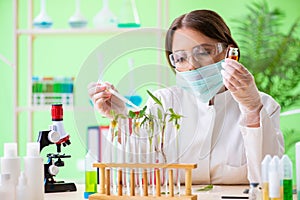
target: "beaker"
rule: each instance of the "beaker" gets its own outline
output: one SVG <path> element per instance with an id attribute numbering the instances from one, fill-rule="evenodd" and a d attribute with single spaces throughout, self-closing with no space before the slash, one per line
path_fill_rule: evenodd
<path id="1" fill-rule="evenodd" d="M 122 3 L 119 16 L 118 17 L 118 27 L 121 28 L 136 28 L 140 27 L 140 22 L 138 12 L 136 7 L 135 0 L 123 0 Z"/>

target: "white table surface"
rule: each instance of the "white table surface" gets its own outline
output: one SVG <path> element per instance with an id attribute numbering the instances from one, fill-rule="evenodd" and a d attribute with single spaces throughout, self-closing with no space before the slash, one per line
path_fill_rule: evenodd
<path id="1" fill-rule="evenodd" d="M 201 186 L 193 186 L 193 190 L 193 194 L 197 194 L 199 200 L 203 199 L 204 200 L 217 199 L 221 199 L 222 194 L 223 195 L 244 196 L 248 196 L 245 194 L 243 194 L 243 192 L 248 186 L 242 185 L 244 186 L 215 186 L 212 190 L 205 192 L 194 192 L 197 189 L 203 187 Z M 77 190 L 76 192 L 71 192 L 51 193 L 46 193 L 45 196 L 45 200 L 84 200 L 84 195 L 83 197 L 84 191 L 84 185 L 80 184 L 76 184 Z"/>
<path id="2" fill-rule="evenodd" d="M 248 195 L 242 192 L 249 187 L 246 185 L 227 186 L 221 185 L 214 185 L 214 187 L 212 190 L 204 192 L 194 192 L 198 189 L 203 187 L 204 186 L 199 186 L 195 185 L 197 186 L 192 186 L 193 190 L 193 194 L 197 194 L 198 196 L 198 200 L 216 200 L 221 199 L 221 196 L 246 196 Z M 76 192 L 72 192 L 52 193 L 46 193 L 45 196 L 45 200 L 84 200 L 84 195 L 83 197 L 84 191 L 84 185 L 82 184 L 76 184 L 77 190 Z M 292 199 L 297 200 L 297 196 L 295 194 Z"/>

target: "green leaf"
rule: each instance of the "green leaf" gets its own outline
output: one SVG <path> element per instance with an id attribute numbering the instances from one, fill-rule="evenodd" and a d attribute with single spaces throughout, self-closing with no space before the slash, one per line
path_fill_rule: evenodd
<path id="1" fill-rule="evenodd" d="M 140 125 L 143 126 L 144 124 L 144 123 L 149 119 L 145 116 L 142 121 Z"/>
<path id="2" fill-rule="evenodd" d="M 174 111 L 172 108 L 169 108 L 170 114 L 171 112 L 169 122 L 174 121 L 175 121 L 175 124 L 177 124 L 179 118 L 180 120 L 181 116 L 182 118 L 183 116 L 176 113 Z"/>
<path id="3" fill-rule="evenodd" d="M 158 119 L 162 120 L 163 119 L 163 115 L 161 109 L 159 108 L 157 108 L 157 111 Z"/>
<path id="4" fill-rule="evenodd" d="M 205 186 L 196 190 L 197 191 L 208 191 L 213 189 L 213 185 L 208 185 L 206 186 Z"/>
<path id="5" fill-rule="evenodd" d="M 122 114 L 118 114 L 117 117 L 123 119 L 127 119 L 125 118 L 127 117 Z"/>
<path id="6" fill-rule="evenodd" d="M 140 118 L 144 116 L 146 112 L 147 106 L 144 106 L 143 108 L 139 113 L 138 117 Z"/>
<path id="7" fill-rule="evenodd" d="M 114 119 L 115 115 L 116 115 L 114 110 L 112 109 L 110 110 L 110 114 Z"/>
<path id="8" fill-rule="evenodd" d="M 300 62 L 299 33 L 300 22 L 299 18 L 295 19 L 287 30 L 287 33 L 282 32 L 282 25 L 284 25 L 285 15 L 281 10 L 275 7 L 271 8 L 266 0 L 260 0 L 262 1 L 246 4 L 247 11 L 237 21 L 235 18 L 236 27 L 232 31 L 238 41 L 240 50 L 242 51 L 240 62 L 253 74 L 257 86 L 259 90 L 272 96 L 281 106 L 282 111 L 286 110 L 295 105 L 299 104 L 300 95 L 295 93 L 291 94 L 291 91 L 295 91 L 299 88 L 300 76 L 299 64 Z"/>
<path id="9" fill-rule="evenodd" d="M 134 112 L 130 110 L 128 114 L 129 118 L 134 118 L 135 117 L 135 113 Z"/>
<path id="10" fill-rule="evenodd" d="M 156 97 L 155 97 L 148 89 L 147 92 L 149 95 L 155 102 L 156 103 L 162 107 L 163 107 L 163 106 L 160 100 Z"/>

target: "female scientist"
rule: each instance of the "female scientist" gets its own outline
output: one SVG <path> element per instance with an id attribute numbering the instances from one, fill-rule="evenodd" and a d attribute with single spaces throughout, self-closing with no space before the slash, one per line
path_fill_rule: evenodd
<path id="1" fill-rule="evenodd" d="M 181 129 L 180 163 L 198 163 L 198 168 L 193 171 L 193 184 L 245 184 L 251 182 L 260 182 L 260 176 L 261 162 L 266 154 L 282 156 L 284 150 L 283 137 L 279 127 L 279 121 L 280 107 L 271 96 L 258 91 L 252 74 L 240 63 L 236 60 L 226 58 L 226 53 L 230 47 L 238 47 L 232 36 L 229 28 L 218 14 L 209 10 L 196 10 L 179 17 L 173 21 L 166 35 L 166 54 L 169 62 L 176 74 L 176 85 L 153 92 L 155 96 L 160 98 L 165 108 L 172 108 L 183 116 L 181 123 Z M 94 103 L 96 109 L 101 113 L 109 117 L 109 112 L 111 108 L 118 112 L 124 112 L 125 108 L 124 104 L 113 97 L 111 93 L 106 90 L 106 86 L 92 82 L 89 86 L 89 94 Z M 149 98 L 147 105 L 150 111 L 156 106 L 154 101 Z M 172 133 L 173 126 L 169 124 L 165 133 Z"/>

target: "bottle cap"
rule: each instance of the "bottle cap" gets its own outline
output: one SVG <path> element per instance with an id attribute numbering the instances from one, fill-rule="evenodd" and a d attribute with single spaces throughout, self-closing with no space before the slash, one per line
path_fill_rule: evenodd
<path id="1" fill-rule="evenodd" d="M 279 172 L 279 166 L 280 160 L 278 156 L 274 156 L 269 163 L 268 169 L 269 167 L 269 172 L 271 171 L 275 171 Z"/>
<path id="2" fill-rule="evenodd" d="M 293 169 L 292 163 L 290 159 L 287 155 L 285 155 L 281 158 L 280 163 L 281 169 L 280 169 L 282 174 L 281 177 L 283 179 L 292 179 L 293 177 L 293 172 L 292 167 Z"/>
<path id="3" fill-rule="evenodd" d="M 238 51 L 238 48 L 234 47 L 230 47 L 230 50 L 234 51 Z"/>
<path id="4" fill-rule="evenodd" d="M 256 187 L 260 184 L 258 183 L 250 183 L 250 186 L 255 187 Z"/>
<path id="5" fill-rule="evenodd" d="M 17 157 L 17 143 L 5 143 L 4 146 L 4 158 L 13 158 Z"/>
<path id="6" fill-rule="evenodd" d="M 36 142 L 32 142 L 34 143 L 27 143 L 27 156 L 30 157 L 39 157 L 40 153 L 40 144 Z"/>

